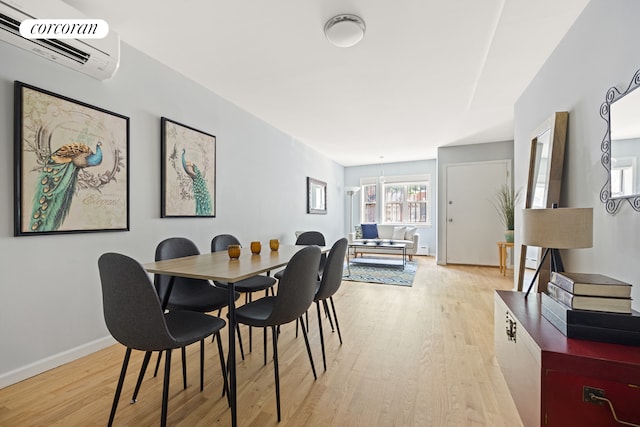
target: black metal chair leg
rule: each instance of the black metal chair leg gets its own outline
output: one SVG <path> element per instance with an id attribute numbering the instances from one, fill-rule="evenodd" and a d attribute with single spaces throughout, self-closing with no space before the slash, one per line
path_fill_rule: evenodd
<path id="1" fill-rule="evenodd" d="M 132 349 L 127 347 L 125 354 L 122 366 L 121 371 L 113 401 L 109 419 L 108 423 L 108 427 L 112 426 L 121 393 L 124 380 Z"/>
<path id="2" fill-rule="evenodd" d="M 266 367 L 267 361 L 267 327 L 263 328 L 263 347 L 264 353 L 264 364 Z"/>
<path id="3" fill-rule="evenodd" d="M 242 360 L 245 360 L 241 335 L 240 331 L 239 324 L 236 324 L 236 329 L 238 338 L 238 342 Z"/>
<path id="4" fill-rule="evenodd" d="M 321 345 L 324 371 L 325 370 L 326 372 L 326 361 L 325 350 L 323 332 L 322 322 L 321 318 L 320 303 L 319 301 L 316 301 L 317 312 L 319 329 L 319 333 Z"/>
<path id="5" fill-rule="evenodd" d="M 249 351 L 251 354 L 252 350 L 252 328 L 253 327 L 249 326 Z M 252 295 L 250 292 L 246 294 L 246 303 L 248 303 L 252 302 Z"/>
<path id="6" fill-rule="evenodd" d="M 222 347 L 221 338 L 219 332 L 214 335 L 214 337 L 217 341 L 221 367 L 221 371 L 223 379 L 223 389 L 222 396 L 227 395 L 228 405 L 231 406 L 230 396 L 229 393 L 228 374 L 227 369 L 225 365 L 224 352 Z"/>
<path id="7" fill-rule="evenodd" d="M 183 388 L 186 389 L 187 387 L 186 367 L 186 349 L 187 348 L 183 347 L 181 348 L 182 362 L 183 384 Z"/>
<path id="8" fill-rule="evenodd" d="M 314 363 L 309 343 L 305 325 L 304 322 L 302 315 L 300 318 L 301 328 L 303 335 L 308 354 L 312 369 L 314 377 L 314 379 L 317 379 L 317 377 Z"/>
<path id="9" fill-rule="evenodd" d="M 328 304 L 326 299 L 322 301 L 323 303 L 325 313 L 329 321 L 331 328 L 332 332 L 335 332 L 335 330 L 334 326 L 330 312 Z"/>
<path id="10" fill-rule="evenodd" d="M 157 375 L 162 356 L 162 351 L 159 351 L 158 353 L 158 357 L 156 363 L 156 365 L 154 371 L 153 377 L 155 378 Z"/>
<path id="11" fill-rule="evenodd" d="M 201 393 L 203 391 L 204 383 L 204 340 L 201 340 L 200 343 L 200 389 Z"/>
<path id="12" fill-rule="evenodd" d="M 145 354 L 136 385 L 134 391 L 131 401 L 131 404 L 136 403 L 138 394 L 142 383 L 152 352 L 148 350 Z"/>
<path id="13" fill-rule="evenodd" d="M 272 335 L 274 359 L 274 372 L 276 392 L 277 417 L 278 422 L 282 421 L 281 420 L 280 393 L 279 374 L 278 358 L 277 343 L 278 337 L 277 339 L 277 334 L 276 327 L 272 325 Z"/>
<path id="14" fill-rule="evenodd" d="M 340 330 L 337 316 L 333 299 L 330 296 L 329 300 L 330 300 L 336 327 L 339 337 L 340 344 L 342 345 L 342 339 Z"/>
<path id="15" fill-rule="evenodd" d="M 163 386 L 162 407 L 161 418 L 161 427 L 166 427 L 166 423 L 168 402 L 169 387 L 170 377 L 171 349 L 166 350 L 165 363 L 164 381 Z"/>

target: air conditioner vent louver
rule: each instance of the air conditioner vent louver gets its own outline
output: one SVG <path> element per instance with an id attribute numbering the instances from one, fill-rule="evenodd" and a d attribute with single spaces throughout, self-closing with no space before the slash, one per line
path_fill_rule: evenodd
<path id="1" fill-rule="evenodd" d="M 118 35 L 112 31 L 103 39 L 81 40 L 73 39 L 67 39 L 63 41 L 56 39 L 27 39 L 21 36 L 19 31 L 20 23 L 25 19 L 49 18 L 68 19 L 81 18 L 78 11 L 58 0 L 49 0 L 45 2 L 38 0 L 16 0 L 9 3 L 0 0 L 0 39 L 6 42 L 32 52 L 49 60 L 60 63 L 68 67 L 84 73 L 97 79 L 102 80 L 112 77 L 118 68 L 120 52 Z M 34 11 L 40 10 L 41 14 L 35 13 Z M 28 13 L 26 7 L 30 8 Z"/>
<path id="2" fill-rule="evenodd" d="M 33 43 L 52 50 L 64 56 L 81 64 L 85 63 L 89 60 L 90 55 L 75 48 L 66 43 L 56 39 L 26 39 Z M 20 22 L 10 17 L 0 13 L 0 29 L 7 31 L 18 37 L 21 37 L 19 29 Z"/>

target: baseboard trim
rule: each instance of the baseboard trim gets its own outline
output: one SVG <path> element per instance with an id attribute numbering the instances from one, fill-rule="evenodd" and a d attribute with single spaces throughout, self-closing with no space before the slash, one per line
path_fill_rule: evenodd
<path id="1" fill-rule="evenodd" d="M 35 362 L 12 371 L 0 375 L 0 389 L 37 375 L 95 352 L 112 345 L 117 342 L 110 336 L 108 336 L 82 345 Z"/>

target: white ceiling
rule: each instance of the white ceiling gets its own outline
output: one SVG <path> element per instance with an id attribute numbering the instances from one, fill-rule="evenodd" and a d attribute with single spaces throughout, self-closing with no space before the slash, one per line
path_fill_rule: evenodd
<path id="1" fill-rule="evenodd" d="M 589 0 L 273 0 L 183 0 L 179 2 L 163 0 L 64 0 L 91 18 L 105 19 L 124 41 L 345 166 L 378 163 L 382 155 L 385 163 L 434 158 L 438 146 L 513 140 L 513 104 L 585 6 Z M 323 33 L 324 23 L 333 16 L 346 13 L 356 14 L 363 18 L 367 27 L 364 39 L 353 48 L 338 48 L 328 43 Z"/>

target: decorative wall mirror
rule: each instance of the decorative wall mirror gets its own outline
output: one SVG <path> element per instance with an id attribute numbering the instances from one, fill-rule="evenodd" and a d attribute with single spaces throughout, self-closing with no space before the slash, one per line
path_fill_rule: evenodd
<path id="1" fill-rule="evenodd" d="M 326 194 L 327 186 L 326 182 L 321 181 L 313 178 L 307 177 L 307 213 L 314 214 L 327 214 L 326 205 Z"/>
<path id="2" fill-rule="evenodd" d="M 601 105 L 600 112 L 601 116 L 607 123 L 607 129 L 601 145 L 602 155 L 601 161 L 606 171 L 607 180 L 600 194 L 600 199 L 604 203 L 608 213 L 615 214 L 623 200 L 627 200 L 634 210 L 640 211 L 640 175 L 638 171 L 640 156 L 640 121 L 638 117 L 640 113 L 640 91 L 635 91 L 640 85 L 640 69 L 635 74 L 626 90 L 621 92 L 614 86 L 607 91 L 605 102 Z"/>
<path id="3" fill-rule="evenodd" d="M 532 138 L 527 186 L 525 194 L 525 209 L 534 208 L 551 208 L 554 203 L 559 203 L 563 167 L 568 120 L 568 112 L 556 112 L 535 130 Z M 525 268 L 536 268 L 543 248 L 526 247 L 528 245 L 521 245 L 517 289 L 522 291 L 523 285 Z M 549 277 L 549 267 L 543 268 L 538 277 L 539 283 L 547 284 Z"/>

